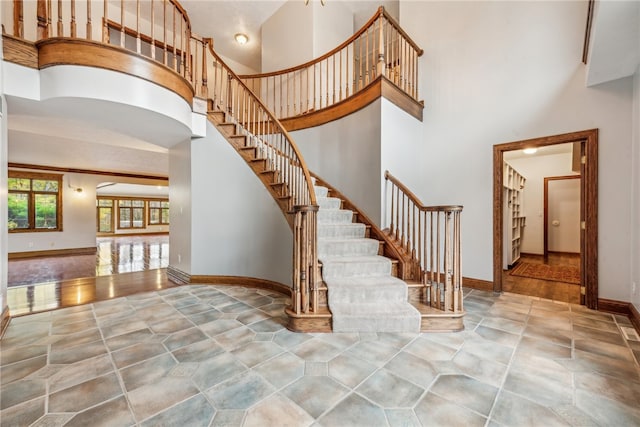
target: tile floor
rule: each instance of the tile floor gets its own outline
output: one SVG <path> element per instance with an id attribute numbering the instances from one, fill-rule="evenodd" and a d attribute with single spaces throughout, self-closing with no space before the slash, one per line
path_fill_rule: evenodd
<path id="1" fill-rule="evenodd" d="M 0 425 L 5 426 L 312 426 L 557 426 L 640 426 L 640 341 L 626 341 L 620 330 L 631 327 L 627 318 L 592 311 L 580 306 L 506 293 L 500 296 L 476 290 L 466 290 L 465 331 L 457 333 L 405 334 L 380 333 L 302 334 L 290 332 L 282 327 L 285 297 L 266 291 L 236 287 L 190 285 L 31 315 L 13 319 L 1 343 Z"/>

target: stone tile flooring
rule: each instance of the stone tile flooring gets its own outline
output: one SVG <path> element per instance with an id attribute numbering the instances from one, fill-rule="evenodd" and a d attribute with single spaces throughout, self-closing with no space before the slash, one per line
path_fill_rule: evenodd
<path id="1" fill-rule="evenodd" d="M 621 426 L 640 425 L 640 342 L 625 340 L 620 329 L 631 327 L 628 319 L 567 304 L 513 294 L 497 296 L 473 289 L 465 292 L 465 331 L 457 333 L 407 334 L 378 333 L 296 334 L 282 328 L 285 297 L 268 291 L 233 287 L 190 285 L 32 315 L 13 319 L 1 343 L 0 425 L 5 426 L 345 426 L 529 426 Z"/>

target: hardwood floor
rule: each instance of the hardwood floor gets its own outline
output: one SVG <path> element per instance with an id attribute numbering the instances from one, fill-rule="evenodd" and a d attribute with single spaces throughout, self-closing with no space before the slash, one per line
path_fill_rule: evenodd
<path id="1" fill-rule="evenodd" d="M 7 298 L 11 315 L 16 316 L 121 297 L 141 292 L 157 290 L 178 286 L 167 279 L 166 268 L 168 262 L 169 250 L 168 236 L 132 236 L 102 237 L 97 239 L 97 255 L 86 255 L 12 260 L 8 262 L 8 285 Z"/>
<path id="2" fill-rule="evenodd" d="M 511 275 L 509 271 L 503 270 L 502 279 L 503 291 L 549 299 L 575 304 L 580 304 L 580 285 L 577 284 L 515 276 Z M 580 267 L 580 254 L 555 254 L 551 253 L 546 260 L 543 256 L 523 254 L 518 262 L 523 262 L 547 264 L 553 266 L 565 266 Z"/>

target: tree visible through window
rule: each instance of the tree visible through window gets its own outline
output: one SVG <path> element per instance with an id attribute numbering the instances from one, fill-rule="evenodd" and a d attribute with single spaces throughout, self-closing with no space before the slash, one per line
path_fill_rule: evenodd
<path id="1" fill-rule="evenodd" d="M 14 171 L 9 171 L 7 204 L 8 214 L 8 228 L 10 232 L 31 231 L 62 231 L 61 221 L 62 175 L 50 174 L 43 174 Z"/>

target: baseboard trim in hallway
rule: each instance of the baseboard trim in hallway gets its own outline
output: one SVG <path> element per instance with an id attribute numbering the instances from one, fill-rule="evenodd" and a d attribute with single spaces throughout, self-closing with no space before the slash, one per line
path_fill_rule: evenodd
<path id="1" fill-rule="evenodd" d="M 5 306 L 2 312 L 0 323 L 0 339 L 2 338 L 9 325 L 11 318 L 10 314 L 9 305 Z"/>
<path id="2" fill-rule="evenodd" d="M 98 249 L 94 246 L 95 247 L 77 248 L 66 249 L 50 250 L 37 251 L 25 252 L 18 252 L 8 253 L 8 260 L 21 259 L 33 258 L 46 257 L 65 256 L 86 255 L 95 255 Z"/>
<path id="3" fill-rule="evenodd" d="M 466 277 L 462 277 L 462 283 L 463 287 L 480 290 L 487 291 L 493 291 L 494 287 L 492 281 L 489 281 Z"/>

